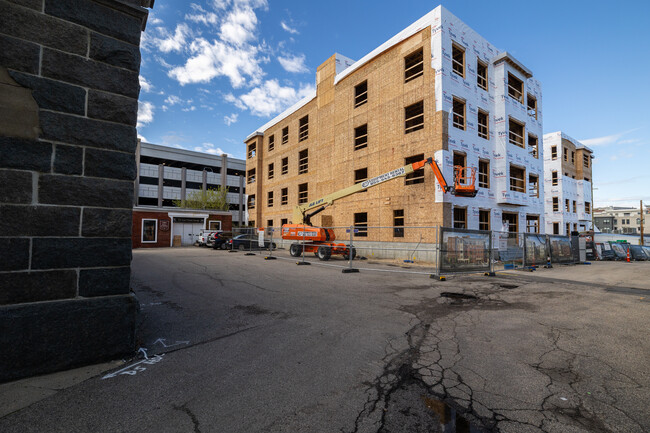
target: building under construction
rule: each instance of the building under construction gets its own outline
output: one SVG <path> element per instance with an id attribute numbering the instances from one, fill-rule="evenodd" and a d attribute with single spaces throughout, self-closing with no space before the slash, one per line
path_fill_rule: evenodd
<path id="1" fill-rule="evenodd" d="M 256 227 L 277 226 L 290 222 L 294 207 L 407 164 L 431 156 L 435 158 L 448 182 L 453 182 L 453 165 L 476 167 L 477 197 L 457 197 L 442 191 L 430 170 L 419 170 L 405 178 L 392 180 L 336 202 L 313 219 L 313 224 L 330 227 L 352 226 L 393 227 L 366 231 L 367 239 L 374 241 L 417 241 L 422 231 L 409 230 L 408 226 L 451 226 L 459 228 L 503 230 L 514 232 L 541 232 L 544 226 L 543 177 L 541 87 L 530 70 L 508 53 L 500 51 L 440 5 L 356 62 L 336 53 L 317 68 L 316 91 L 249 135 L 246 140 L 247 157 L 246 161 L 249 219 Z M 423 241 L 434 241 L 432 235 Z"/>

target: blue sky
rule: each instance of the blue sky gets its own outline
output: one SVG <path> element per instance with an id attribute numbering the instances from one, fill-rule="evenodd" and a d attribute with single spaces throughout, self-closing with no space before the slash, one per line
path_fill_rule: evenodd
<path id="1" fill-rule="evenodd" d="M 424 1 L 331 1 L 325 2 L 257 0 L 158 0 L 150 15 L 142 43 L 141 89 L 138 132 L 148 142 L 214 153 L 224 152 L 239 158 L 244 158 L 244 138 L 314 88 L 316 68 L 335 52 L 357 60 L 441 3 Z M 594 205 L 637 205 L 641 198 L 650 205 L 650 25 L 650 1 L 442 1 L 445 7 L 501 50 L 507 50 L 532 71 L 543 86 L 544 133 L 560 130 L 593 148 L 596 156 L 594 163 Z"/>

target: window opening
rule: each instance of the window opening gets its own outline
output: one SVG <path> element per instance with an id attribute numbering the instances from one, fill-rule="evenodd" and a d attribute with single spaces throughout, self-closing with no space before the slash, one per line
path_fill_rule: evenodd
<path id="1" fill-rule="evenodd" d="M 284 175 L 288 173 L 288 157 L 284 157 L 286 158 L 282 158 L 281 163 L 281 174 Z"/>
<path id="2" fill-rule="evenodd" d="M 509 96 L 523 104 L 524 100 L 523 99 L 523 91 L 524 87 L 523 85 L 523 81 L 519 79 L 512 74 L 508 72 L 508 94 Z"/>
<path id="3" fill-rule="evenodd" d="M 481 188 L 489 188 L 489 160 L 485 160 L 479 159 L 478 166 L 478 186 Z"/>
<path id="4" fill-rule="evenodd" d="M 403 208 L 398 210 L 393 210 L 393 237 L 404 237 L 404 212 Z"/>
<path id="5" fill-rule="evenodd" d="M 289 127 L 287 126 L 282 129 L 282 144 L 286 144 L 288 143 L 289 135 Z"/>
<path id="6" fill-rule="evenodd" d="M 424 128 L 424 104 L 422 100 L 405 108 L 405 134 L 411 133 Z"/>
<path id="7" fill-rule="evenodd" d="M 309 127 L 308 115 L 299 120 L 299 142 L 301 142 L 308 139 Z"/>
<path id="8" fill-rule="evenodd" d="M 288 188 L 282 188 L 281 191 L 281 205 L 287 205 L 288 203 Z"/>
<path id="9" fill-rule="evenodd" d="M 452 42 L 452 71 L 463 78 L 465 78 L 465 50 L 458 45 Z"/>
<path id="10" fill-rule="evenodd" d="M 410 185 L 424 183 L 424 168 L 413 171 L 413 172 L 405 176 L 405 185 Z M 424 159 L 424 154 L 415 155 L 410 157 L 405 158 L 405 165 L 406 165 L 421 161 Z"/>
<path id="11" fill-rule="evenodd" d="M 478 87 L 484 90 L 488 91 L 488 65 L 481 61 L 477 59 L 477 83 Z"/>
<path id="12" fill-rule="evenodd" d="M 509 117 L 509 142 L 520 147 L 524 148 L 524 130 L 525 128 L 523 124 Z"/>
<path id="13" fill-rule="evenodd" d="M 510 168 L 510 190 L 517 192 L 525 192 L 525 170 L 526 169 L 511 165 Z"/>
<path id="14" fill-rule="evenodd" d="M 479 230 L 490 230 L 490 210 L 479 210 Z"/>
<path id="15" fill-rule="evenodd" d="M 299 163 L 298 174 L 303 174 L 308 172 L 308 149 L 304 149 L 304 150 L 299 152 Z"/>
<path id="16" fill-rule="evenodd" d="M 368 98 L 367 89 L 367 81 L 365 81 L 355 86 L 355 102 L 354 106 L 355 108 L 360 106 L 366 103 Z"/>
<path id="17" fill-rule="evenodd" d="M 302 183 L 304 184 L 299 184 L 298 193 L 298 204 L 303 204 L 307 202 L 308 200 L 308 183 Z"/>
<path id="18" fill-rule="evenodd" d="M 368 235 L 367 212 L 363 212 L 361 213 L 354 213 L 354 224 L 355 230 L 354 237 L 367 237 Z"/>
<path id="19" fill-rule="evenodd" d="M 423 75 L 423 50 L 422 48 L 417 51 L 409 55 L 404 58 L 405 66 L 405 83 L 406 83 L 418 77 Z"/>
<path id="20" fill-rule="evenodd" d="M 485 139 L 489 139 L 489 114 L 485 111 L 478 109 L 478 133 L 479 137 L 481 137 Z"/>
<path id="21" fill-rule="evenodd" d="M 358 150 L 367 147 L 368 139 L 368 132 L 367 123 L 354 129 L 355 138 L 354 145 L 354 150 Z"/>
<path id="22" fill-rule="evenodd" d="M 467 208 L 454 207 L 453 212 L 453 228 L 467 229 Z"/>

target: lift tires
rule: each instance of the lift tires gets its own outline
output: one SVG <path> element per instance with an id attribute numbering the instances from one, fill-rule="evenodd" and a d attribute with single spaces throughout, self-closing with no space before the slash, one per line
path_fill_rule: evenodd
<path id="1" fill-rule="evenodd" d="M 291 244 L 289 251 L 291 256 L 294 257 L 299 257 L 302 253 L 302 247 L 299 245 L 301 244 L 293 243 L 295 244 Z"/>
<path id="2" fill-rule="evenodd" d="M 327 246 L 320 246 L 317 251 L 317 255 L 318 259 L 322 261 L 326 261 L 330 259 L 331 255 L 331 248 Z"/>
<path id="3" fill-rule="evenodd" d="M 343 258 L 346 260 L 350 260 L 351 257 L 352 261 L 356 256 L 356 249 L 353 247 L 349 249 L 350 253 L 349 254 L 347 253 L 343 254 Z"/>

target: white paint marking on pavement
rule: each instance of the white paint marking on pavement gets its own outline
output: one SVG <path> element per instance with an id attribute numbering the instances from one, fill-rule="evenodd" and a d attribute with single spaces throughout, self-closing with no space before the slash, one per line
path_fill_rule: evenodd
<path id="1" fill-rule="evenodd" d="M 153 365 L 161 361 L 164 354 L 161 355 L 156 355 L 151 358 L 147 358 L 136 363 L 130 365 L 113 373 L 111 373 L 102 377 L 102 380 L 115 377 L 118 375 L 135 375 L 139 372 L 145 371 L 147 368 L 139 364 Z"/>
<path id="2" fill-rule="evenodd" d="M 177 339 L 176 343 L 168 345 L 165 342 L 166 339 L 160 338 L 154 342 L 154 344 L 158 343 L 162 344 L 165 348 L 171 347 L 183 344 L 187 345 L 191 342 L 189 341 L 178 341 Z"/>

